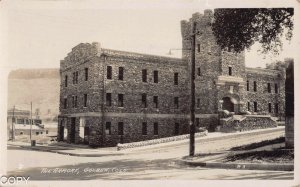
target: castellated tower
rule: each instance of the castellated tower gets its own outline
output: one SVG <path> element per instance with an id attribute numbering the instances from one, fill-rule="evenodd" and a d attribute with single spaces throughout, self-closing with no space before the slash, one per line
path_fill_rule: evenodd
<path id="1" fill-rule="evenodd" d="M 191 49 L 191 38 L 192 30 L 194 23 L 196 26 L 196 31 L 197 33 L 195 47 L 195 64 L 196 76 L 195 80 L 196 88 L 196 113 L 203 114 L 216 114 L 218 110 L 222 109 L 224 104 L 229 106 L 225 106 L 228 110 L 236 113 L 244 111 L 244 104 L 245 92 L 244 87 L 246 78 L 245 67 L 245 58 L 244 53 L 234 53 L 223 51 L 217 43 L 212 30 L 213 14 L 213 10 L 205 10 L 203 14 L 197 13 L 193 14 L 189 21 L 185 20 L 181 21 L 182 45 L 183 50 L 182 53 L 182 57 L 187 63 L 189 71 L 191 65 L 191 51 L 186 49 Z M 200 99 L 200 103 L 197 103 L 198 99 Z M 190 70 L 187 75 L 190 76 Z"/>

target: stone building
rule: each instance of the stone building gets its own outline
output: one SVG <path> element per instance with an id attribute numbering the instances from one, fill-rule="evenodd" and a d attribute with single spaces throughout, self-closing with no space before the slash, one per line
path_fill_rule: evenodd
<path id="1" fill-rule="evenodd" d="M 60 70 L 61 81 L 60 90 L 60 111 L 58 129 L 58 140 L 73 143 L 86 143 L 92 146 L 113 146 L 117 144 L 171 136 L 189 133 L 190 87 L 190 75 L 191 51 L 183 50 L 181 59 L 127 52 L 102 48 L 99 43 L 86 44 L 82 43 L 73 48 L 71 52 L 61 61 Z M 188 38 L 191 32 L 191 25 L 195 22 L 199 33 L 196 39 L 196 117 L 196 125 L 205 127 L 210 131 L 214 131 L 220 124 L 220 111 L 228 110 L 232 114 L 255 118 L 259 116 L 269 117 L 271 121 L 271 116 L 279 116 L 284 114 L 285 69 L 275 70 L 245 67 L 245 58 L 244 53 L 237 54 L 223 51 L 216 43 L 211 28 L 211 23 L 213 15 L 212 11 L 206 10 L 203 15 L 198 13 L 194 14 L 190 20 L 181 22 L 182 39 L 183 49 L 191 49 L 191 42 Z"/>

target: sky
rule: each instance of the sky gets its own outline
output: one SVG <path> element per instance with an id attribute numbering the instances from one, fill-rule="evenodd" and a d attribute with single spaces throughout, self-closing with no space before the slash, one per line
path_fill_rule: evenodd
<path id="1" fill-rule="evenodd" d="M 59 68 L 59 63 L 73 47 L 80 43 L 84 43 L 99 42 L 103 48 L 107 48 L 135 52 L 158 55 L 168 56 L 169 49 L 177 48 L 181 48 L 180 20 L 189 19 L 193 13 L 198 12 L 203 13 L 204 9 L 212 9 L 222 5 L 216 1 L 188 0 L 173 0 L 159 1 L 116 0 L 108 1 L 104 0 L 96 1 L 68 1 L 47 0 L 45 1 L 7 1 L 1 2 L 0 11 L 1 29 L 1 43 L 4 50 L 1 51 L 4 56 L 1 66 L 12 69 L 25 68 Z M 249 67 L 264 67 L 266 63 L 276 60 L 282 60 L 286 57 L 292 57 L 295 52 L 295 47 L 291 44 L 285 41 L 283 50 L 279 56 L 275 56 L 269 55 L 265 56 L 258 54 L 259 45 L 254 45 L 251 50 L 246 52 L 246 65 Z M 181 57 L 181 51 L 174 51 L 171 57 Z"/>

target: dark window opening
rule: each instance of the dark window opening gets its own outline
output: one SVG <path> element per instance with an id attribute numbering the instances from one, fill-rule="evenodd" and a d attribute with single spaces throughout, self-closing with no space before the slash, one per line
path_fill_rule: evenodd
<path id="1" fill-rule="evenodd" d="M 257 102 L 254 102 L 254 112 L 257 112 Z"/>
<path id="2" fill-rule="evenodd" d="M 195 118 L 196 122 L 196 126 L 199 127 L 200 127 L 200 118 Z"/>
<path id="3" fill-rule="evenodd" d="M 158 71 L 153 71 L 154 75 L 154 83 L 158 83 Z"/>
<path id="4" fill-rule="evenodd" d="M 158 108 L 158 96 L 153 96 L 154 107 L 157 108 Z"/>
<path id="5" fill-rule="evenodd" d="M 85 68 L 85 81 L 88 81 L 88 68 Z"/>
<path id="6" fill-rule="evenodd" d="M 84 107 L 87 107 L 87 94 L 84 94 Z"/>
<path id="7" fill-rule="evenodd" d="M 228 67 L 228 72 L 229 76 L 232 76 L 232 67 Z"/>
<path id="8" fill-rule="evenodd" d="M 249 112 L 250 110 L 250 102 L 247 102 L 247 106 Z"/>
<path id="9" fill-rule="evenodd" d="M 74 71 L 73 74 L 73 78 L 72 81 L 74 85 L 75 83 L 76 75 Z"/>
<path id="10" fill-rule="evenodd" d="M 142 72 L 142 82 L 147 82 L 147 69 L 143 69 Z"/>
<path id="11" fill-rule="evenodd" d="M 154 128 L 153 126 L 154 130 L 153 133 L 155 134 L 153 135 L 158 135 L 158 123 L 156 121 L 154 124 Z"/>
<path id="12" fill-rule="evenodd" d="M 174 85 L 178 85 L 178 73 L 174 73 Z"/>
<path id="13" fill-rule="evenodd" d="M 142 124 L 142 135 L 147 135 L 147 124 L 148 123 L 144 122 Z"/>
<path id="14" fill-rule="evenodd" d="M 147 95 L 146 94 L 142 94 L 142 106 L 143 108 L 147 108 Z"/>
<path id="15" fill-rule="evenodd" d="M 247 91 L 249 91 L 249 81 L 247 81 Z"/>
<path id="16" fill-rule="evenodd" d="M 123 100 L 124 98 L 124 94 L 118 94 L 118 107 L 124 107 L 124 104 Z"/>
<path id="17" fill-rule="evenodd" d="M 119 67 L 119 78 L 118 76 L 119 80 L 123 80 L 124 68 L 123 67 Z"/>
<path id="18" fill-rule="evenodd" d="M 75 108 L 75 96 L 72 96 L 72 107 Z"/>
<path id="19" fill-rule="evenodd" d="M 178 97 L 174 97 L 174 105 L 177 110 L 179 107 L 179 98 Z"/>
<path id="20" fill-rule="evenodd" d="M 257 85 L 256 81 L 254 81 L 253 86 L 254 86 L 253 89 L 254 92 L 257 92 Z"/>
<path id="21" fill-rule="evenodd" d="M 197 49 L 198 53 L 201 51 L 200 44 L 197 44 Z"/>
<path id="22" fill-rule="evenodd" d="M 201 68 L 199 66 L 197 69 L 197 75 L 200 76 L 201 76 Z"/>
<path id="23" fill-rule="evenodd" d="M 118 125 L 118 135 L 124 135 L 124 126 L 123 122 L 119 122 Z"/>
<path id="24" fill-rule="evenodd" d="M 197 108 L 200 108 L 200 99 L 198 97 L 197 101 L 197 105 L 196 103 Z"/>
<path id="25" fill-rule="evenodd" d="M 267 83 L 268 94 L 269 93 L 271 93 L 271 83 Z"/>
<path id="26" fill-rule="evenodd" d="M 268 110 L 270 114 L 272 111 L 272 107 L 271 103 L 268 103 Z"/>
<path id="27" fill-rule="evenodd" d="M 64 98 L 64 109 L 67 109 L 67 98 Z"/>
<path id="28" fill-rule="evenodd" d="M 278 86 L 279 85 L 275 84 L 275 93 L 278 93 Z"/>
<path id="29" fill-rule="evenodd" d="M 105 134 L 107 135 L 111 135 L 111 122 L 106 122 L 105 129 Z"/>
<path id="30" fill-rule="evenodd" d="M 279 108 L 279 106 L 277 102 L 275 105 L 275 113 L 278 114 Z"/>
<path id="31" fill-rule="evenodd" d="M 174 132 L 175 135 L 179 135 L 179 123 L 175 123 L 175 127 Z"/>
<path id="32" fill-rule="evenodd" d="M 111 93 L 106 93 L 106 106 L 111 106 L 112 104 L 112 100 Z"/>
<path id="33" fill-rule="evenodd" d="M 78 100 L 76 95 L 75 98 L 75 103 L 74 107 L 77 108 L 78 104 Z"/>
<path id="34" fill-rule="evenodd" d="M 107 79 L 112 79 L 112 66 L 107 66 Z"/>
<path id="35" fill-rule="evenodd" d="M 69 86 L 68 85 L 68 76 L 66 74 L 65 79 L 65 87 Z"/>

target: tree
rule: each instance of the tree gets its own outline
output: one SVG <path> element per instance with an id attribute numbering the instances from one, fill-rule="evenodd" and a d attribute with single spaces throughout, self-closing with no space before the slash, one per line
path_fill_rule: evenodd
<path id="1" fill-rule="evenodd" d="M 223 50 L 231 51 L 240 52 L 251 47 L 255 42 L 259 42 L 262 46 L 262 53 L 271 52 L 275 54 L 278 54 L 282 48 L 282 43 L 281 39 L 285 33 L 285 38 L 290 41 L 293 35 L 292 31 L 294 26 L 293 22 L 294 8 L 272 8 L 268 9 L 264 8 L 253 8 L 251 9 L 215 9 L 214 14 L 214 20 L 212 24 L 212 29 L 216 38 L 217 43 L 220 45 Z"/>

